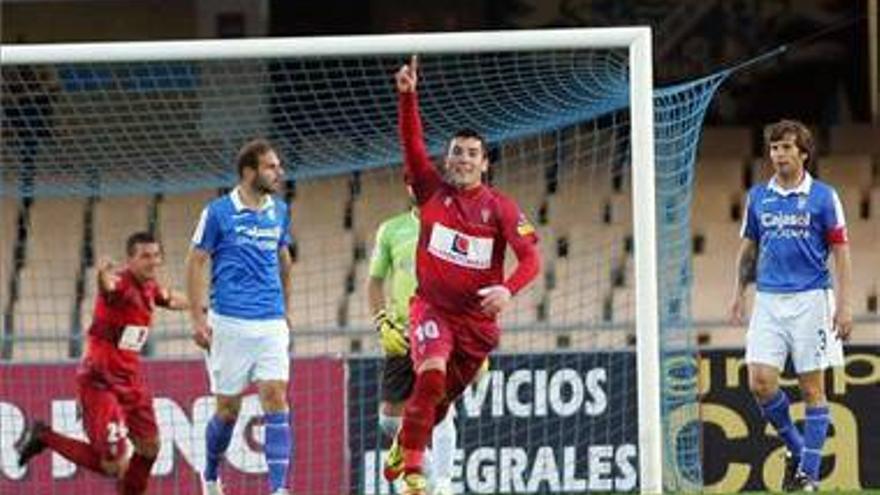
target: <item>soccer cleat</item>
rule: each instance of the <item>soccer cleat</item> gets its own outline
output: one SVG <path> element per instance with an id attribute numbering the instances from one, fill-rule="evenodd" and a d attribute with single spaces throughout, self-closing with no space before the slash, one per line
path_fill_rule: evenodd
<path id="1" fill-rule="evenodd" d="M 403 453 L 398 441 L 398 437 L 396 435 L 389 450 L 383 467 L 383 477 L 390 483 L 399 478 L 403 473 L 404 466 Z"/>
<path id="2" fill-rule="evenodd" d="M 785 467 L 784 476 L 781 485 L 782 491 L 787 492 L 795 491 L 793 485 L 795 476 L 797 473 L 800 460 L 794 456 L 791 452 L 786 452 L 785 457 Z"/>
<path id="3" fill-rule="evenodd" d="M 411 473 L 404 476 L 404 484 L 403 495 L 427 495 L 427 481 L 425 476 L 420 473 Z"/>
<path id="4" fill-rule="evenodd" d="M 222 483 L 218 480 L 212 481 L 208 481 L 202 478 L 202 495 L 224 495 L 224 491 Z"/>
<path id="5" fill-rule="evenodd" d="M 793 478 L 791 485 L 791 491 L 818 492 L 819 490 L 818 482 L 811 479 L 804 473 L 800 471 L 797 471 Z"/>
<path id="6" fill-rule="evenodd" d="M 21 468 L 26 465 L 30 459 L 39 454 L 47 447 L 41 438 L 44 432 L 50 429 L 43 422 L 35 421 L 27 426 L 18 439 L 14 444 L 14 448 L 18 455 L 18 464 Z"/>
<path id="7" fill-rule="evenodd" d="M 290 495 L 290 493 L 287 489 L 283 488 L 280 488 L 276 490 L 270 495 Z"/>

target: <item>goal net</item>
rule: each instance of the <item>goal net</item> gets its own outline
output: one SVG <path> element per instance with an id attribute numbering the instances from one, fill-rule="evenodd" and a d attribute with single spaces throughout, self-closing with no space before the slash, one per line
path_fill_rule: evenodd
<path id="1" fill-rule="evenodd" d="M 571 493 L 695 488 L 702 486 L 694 340 L 690 325 L 690 192 L 696 148 L 706 107 L 725 74 L 658 90 L 633 78 L 651 62 L 636 71 L 631 41 L 649 31 L 614 29 L 507 33 L 116 44 L 3 48 L 0 307 L 3 317 L 0 352 L 0 493 L 107 493 L 111 483 L 48 453 L 19 469 L 12 445 L 28 420 L 42 419 L 60 432 L 84 438 L 75 398 L 74 374 L 93 312 L 95 260 L 104 255 L 124 262 L 124 239 L 135 230 L 150 230 L 162 238 L 165 260 L 161 281 L 182 290 L 184 260 L 201 207 L 234 185 L 233 153 L 248 139 L 263 135 L 279 148 L 286 169 L 295 255 L 291 400 L 295 439 L 291 489 L 297 493 L 393 493 L 381 477 L 381 458 L 389 444 L 378 430 L 380 350 L 370 323 L 365 290 L 369 256 L 378 223 L 408 208 L 401 175 L 393 73 L 413 51 L 421 53 L 420 97 L 429 150 L 439 156 L 456 128 L 473 127 L 486 135 L 492 146 L 491 182 L 518 202 L 538 229 L 544 272 L 502 318 L 504 334 L 488 375 L 468 390 L 457 406 L 458 445 L 452 477 L 458 493 Z M 187 316 L 157 309 L 150 341 L 143 356 L 160 426 L 161 450 L 150 481 L 152 494 L 199 494 L 198 473 L 204 465 L 204 427 L 214 410 L 201 355 L 190 340 Z M 221 476 L 233 494 L 265 490 L 261 413 L 256 396 L 248 395 Z M 651 263 L 636 262 L 640 253 L 651 253 Z"/>

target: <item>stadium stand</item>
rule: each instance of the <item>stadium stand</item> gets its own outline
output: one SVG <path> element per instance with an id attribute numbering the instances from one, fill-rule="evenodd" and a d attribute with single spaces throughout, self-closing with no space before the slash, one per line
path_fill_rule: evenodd
<path id="1" fill-rule="evenodd" d="M 632 209 L 626 195 L 614 192 L 628 188 L 625 176 L 615 180 L 613 171 L 592 166 L 587 158 L 578 158 L 582 139 L 573 139 L 561 155 L 555 151 L 554 140 L 547 137 L 501 148 L 502 157 L 541 156 L 527 167 L 514 170 L 497 165 L 492 177 L 502 190 L 518 200 L 540 231 L 546 273 L 520 297 L 502 322 L 512 329 L 502 350 L 575 348 L 585 344 L 613 347 L 631 344 L 622 316 L 633 303 L 631 236 L 626 221 Z M 124 260 L 124 240 L 131 231 L 154 226 L 166 249 L 165 283 L 183 289 L 183 264 L 201 208 L 219 193 L 212 189 L 193 193 L 160 197 L 108 197 L 95 201 L 91 226 L 87 224 L 89 200 L 41 199 L 32 204 L 28 226 L 25 262 L 18 276 L 19 295 L 12 317 L 14 334 L 28 337 L 14 345 L 14 359 L 47 360 L 68 358 L 73 316 L 78 314 L 80 329 L 88 328 L 94 301 L 94 270 L 84 256 L 90 236 L 93 257 L 108 255 L 118 261 Z M 364 288 L 375 231 L 381 221 L 407 208 L 398 168 L 390 167 L 348 175 L 299 181 L 291 195 L 292 226 L 296 247 L 293 321 L 300 333 L 295 348 L 298 355 L 375 352 L 375 343 L 361 332 L 371 326 Z M 767 179 L 768 169 L 761 159 L 750 158 L 752 132 L 743 128 L 706 129 L 694 180 L 692 223 L 694 238 L 692 316 L 697 322 L 708 322 L 704 337 L 709 345 L 741 346 L 743 329 L 724 327 L 745 191 L 749 183 Z M 838 187 L 847 213 L 853 249 L 854 279 L 853 307 L 857 317 L 877 313 L 880 255 L 880 189 L 871 155 L 849 149 L 856 144 L 847 134 L 832 129 L 831 138 L 837 153 L 821 157 L 818 175 Z M 168 335 L 155 339 L 153 353 L 178 356 L 198 352 L 189 342 L 186 314 L 158 311 L 155 324 L 158 333 Z M 13 260 L 17 235 L 18 205 L 6 197 L 2 203 L 2 303 L 8 304 L 10 283 L 16 276 Z M 875 342 L 878 325 L 873 323 L 854 335 L 856 341 Z M 613 260 L 611 265 L 586 266 L 595 259 Z M 82 277 L 82 294 L 77 294 L 77 277 Z"/>
<path id="2" fill-rule="evenodd" d="M 17 235 L 17 225 L 19 210 L 17 202 L 10 198 L 3 198 L 0 202 L 0 311 L 6 308 L 9 301 L 10 293 L 9 280 L 14 269 L 13 260 L 13 253 Z"/>
<path id="3" fill-rule="evenodd" d="M 13 330 L 16 335 L 25 336 L 28 340 L 16 342 L 12 358 L 19 360 L 57 360 L 66 358 L 72 320 L 75 291 L 76 274 L 80 261 L 85 205 L 85 200 L 48 198 L 34 202 L 30 210 L 27 250 L 24 266 L 19 274 L 20 290 L 13 314 Z"/>

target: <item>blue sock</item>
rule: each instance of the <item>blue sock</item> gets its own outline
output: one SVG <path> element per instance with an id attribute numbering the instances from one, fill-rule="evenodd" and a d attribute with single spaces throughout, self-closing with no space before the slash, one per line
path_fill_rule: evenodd
<path id="1" fill-rule="evenodd" d="M 765 403 L 760 405 L 764 416 L 774 427 L 784 442 L 789 452 L 793 455 L 795 459 L 800 459 L 802 451 L 804 447 L 804 440 L 791 418 L 789 408 L 790 404 L 787 396 L 782 390 L 778 390 L 776 395 L 772 399 Z"/>
<path id="2" fill-rule="evenodd" d="M 264 418 L 265 424 L 265 440 L 264 451 L 269 473 L 270 491 L 274 492 L 281 488 L 286 488 L 289 466 L 292 455 L 293 442 L 290 425 L 290 413 L 286 412 L 265 414 Z"/>
<path id="3" fill-rule="evenodd" d="M 215 414 L 208 423 L 206 430 L 206 463 L 203 475 L 205 480 L 210 481 L 216 481 L 218 477 L 218 471 L 219 465 L 230 443 L 235 423 L 231 422 L 227 423 Z"/>
<path id="4" fill-rule="evenodd" d="M 825 441 L 830 420 L 829 410 L 828 406 L 806 407 L 806 409 L 806 414 L 804 432 L 804 448 L 800 468 L 811 480 L 818 481 L 822 455 L 822 449 Z"/>

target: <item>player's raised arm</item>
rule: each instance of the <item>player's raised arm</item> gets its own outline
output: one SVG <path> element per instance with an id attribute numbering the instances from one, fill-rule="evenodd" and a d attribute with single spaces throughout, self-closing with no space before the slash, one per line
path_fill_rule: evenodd
<path id="1" fill-rule="evenodd" d="M 419 110 L 417 93 L 418 77 L 418 57 L 413 55 L 409 64 L 403 65 L 395 75 L 397 90 L 399 94 L 399 133 L 404 155 L 405 172 L 409 182 L 412 186 L 418 203 L 423 204 L 442 182 L 442 178 L 430 161 L 424 142 L 423 131 Z"/>

